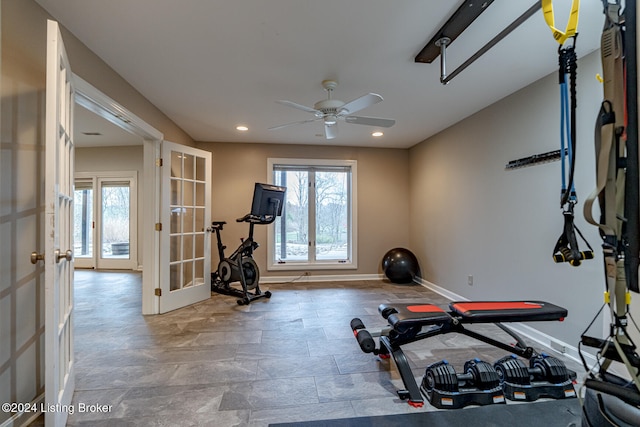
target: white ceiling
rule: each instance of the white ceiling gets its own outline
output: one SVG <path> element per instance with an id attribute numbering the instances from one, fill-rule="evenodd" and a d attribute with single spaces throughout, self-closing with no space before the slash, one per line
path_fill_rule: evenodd
<path id="1" fill-rule="evenodd" d="M 417 54 L 463 1 L 459 0 L 271 0 L 267 1 L 245 0 L 35 0 L 196 141 L 320 144 L 408 148 L 557 69 L 557 47 L 540 11 L 445 86 L 439 84 L 440 63 L 420 64 L 413 62 Z M 327 97 L 320 83 L 327 78 L 340 82 L 332 97 L 346 102 L 370 92 L 379 93 L 385 100 L 356 114 L 397 119 L 395 126 L 385 129 L 383 138 L 372 138 L 372 127 L 340 122 L 338 138 L 325 142 L 321 121 L 272 131 L 268 127 L 313 118 L 312 114 L 275 103 L 282 99 L 309 106 Z M 447 71 L 457 67 L 532 5 L 535 0 L 496 0 L 447 50 Z M 585 0 L 581 4 L 577 50 L 580 57 L 598 48 L 603 19 L 601 0 Z M 556 27 L 565 28 L 571 0 L 555 0 Z M 234 128 L 243 123 L 250 131 L 241 133 Z"/>
<path id="2" fill-rule="evenodd" d="M 126 146 L 143 144 L 142 138 L 128 132 L 107 120 L 77 104 L 74 111 L 74 142 L 76 147 Z"/>

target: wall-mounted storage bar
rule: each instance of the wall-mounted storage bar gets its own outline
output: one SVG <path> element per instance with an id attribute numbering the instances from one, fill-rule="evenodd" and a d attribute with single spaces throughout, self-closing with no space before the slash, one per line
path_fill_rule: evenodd
<path id="1" fill-rule="evenodd" d="M 539 164 L 552 162 L 560 159 L 561 150 L 555 150 L 510 161 L 509 161 L 505 167 L 506 170 L 515 169 Z M 569 152 L 565 149 L 565 156 Z"/>

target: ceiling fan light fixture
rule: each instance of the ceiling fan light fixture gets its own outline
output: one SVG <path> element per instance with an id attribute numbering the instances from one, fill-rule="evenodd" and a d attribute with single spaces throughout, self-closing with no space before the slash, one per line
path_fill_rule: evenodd
<path id="1" fill-rule="evenodd" d="M 236 130 L 243 132 L 248 131 L 248 127 L 244 125 L 238 125 L 237 127 L 236 125 Z"/>
<path id="2" fill-rule="evenodd" d="M 337 116 L 334 114 L 327 114 L 326 116 L 325 114 L 324 121 L 325 125 L 331 126 L 336 124 L 338 119 L 337 120 Z"/>
<path id="3" fill-rule="evenodd" d="M 373 132 L 372 135 L 374 137 L 381 137 L 385 134 L 384 133 L 380 131 L 375 131 L 377 132 Z"/>
<path id="4" fill-rule="evenodd" d="M 374 93 L 369 93 L 346 103 L 337 99 L 331 98 L 331 93 L 337 85 L 337 82 L 330 80 L 325 80 L 322 83 L 328 94 L 328 98 L 317 102 L 311 107 L 285 100 L 278 100 L 277 103 L 310 113 L 314 115 L 315 119 L 304 120 L 277 126 L 270 127 L 269 130 L 275 130 L 295 125 L 308 123 L 316 121 L 322 120 L 325 130 L 324 134 L 326 139 L 333 139 L 337 137 L 338 133 L 338 121 L 343 121 L 350 124 L 357 124 L 361 125 L 374 126 L 378 128 L 385 127 L 390 127 L 395 124 L 395 120 L 374 117 L 356 116 L 352 114 L 369 107 L 382 101 L 382 96 Z"/>

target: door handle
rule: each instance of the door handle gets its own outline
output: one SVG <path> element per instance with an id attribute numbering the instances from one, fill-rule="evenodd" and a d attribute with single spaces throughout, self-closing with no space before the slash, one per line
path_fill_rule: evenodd
<path id="1" fill-rule="evenodd" d="M 73 253 L 71 250 L 67 250 L 63 255 L 58 249 L 54 251 L 54 256 L 56 263 L 59 263 L 63 258 L 67 261 L 72 261 L 73 257 Z"/>
<path id="2" fill-rule="evenodd" d="M 39 261 L 43 261 L 44 259 L 44 253 L 38 253 L 34 251 L 34 252 L 31 253 L 30 259 L 31 263 L 35 265 Z"/>

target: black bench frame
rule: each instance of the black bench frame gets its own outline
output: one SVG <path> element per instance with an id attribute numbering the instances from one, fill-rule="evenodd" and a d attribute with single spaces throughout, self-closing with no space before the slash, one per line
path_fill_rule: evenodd
<path id="1" fill-rule="evenodd" d="M 398 396 L 403 400 L 407 399 L 411 406 L 421 407 L 424 403 L 420 389 L 416 382 L 408 360 L 401 346 L 438 335 L 450 333 L 459 333 L 527 359 L 538 355 L 534 349 L 526 345 L 517 334 L 500 323 L 504 322 L 561 321 L 567 316 L 567 310 L 549 303 L 538 301 L 476 301 L 472 302 L 454 302 L 450 303 L 448 312 L 432 304 L 395 305 L 381 304 L 378 310 L 388 322 L 390 327 L 382 331 L 379 340 L 380 345 L 371 352 L 381 356 L 392 355 L 406 390 L 398 390 Z M 516 344 L 508 344 L 465 328 L 464 323 L 494 323 L 516 339 Z M 501 306 L 513 308 L 496 308 Z M 430 327 L 423 331 L 424 326 Z"/>

